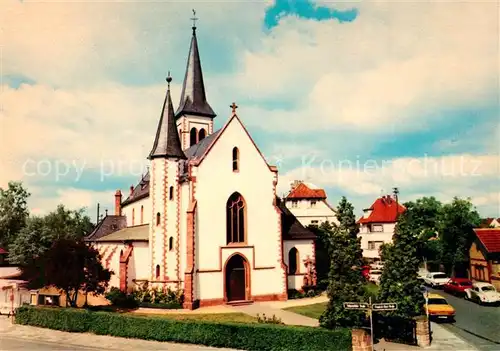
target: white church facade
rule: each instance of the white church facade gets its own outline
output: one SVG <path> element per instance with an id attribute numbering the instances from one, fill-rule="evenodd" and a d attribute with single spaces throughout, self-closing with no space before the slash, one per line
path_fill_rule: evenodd
<path id="1" fill-rule="evenodd" d="M 104 266 L 114 271 L 110 285 L 129 292 L 145 283 L 152 287 L 184 289 L 184 308 L 191 309 L 201 306 L 269 300 L 286 300 L 288 289 L 300 290 L 305 286 L 315 285 L 314 263 L 315 259 L 315 235 L 301 224 L 276 194 L 278 171 L 276 167 L 268 164 L 236 113 L 236 106 L 233 102 L 231 116 L 220 130 L 214 131 L 215 114 L 206 98 L 195 27 L 194 27 L 179 107 L 174 111 L 170 90 L 171 77 L 167 78 L 168 87 L 152 149 L 148 157 L 150 164 L 148 173 L 130 191 L 126 199 L 118 189 L 115 195 L 115 213 L 103 218 L 86 240 L 96 246 L 101 254 Z"/>

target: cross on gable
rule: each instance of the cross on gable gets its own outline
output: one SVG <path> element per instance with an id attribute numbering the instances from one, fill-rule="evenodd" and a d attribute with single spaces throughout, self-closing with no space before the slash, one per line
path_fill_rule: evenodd
<path id="1" fill-rule="evenodd" d="M 232 114 L 235 114 L 236 112 L 236 110 L 238 107 L 235 103 L 234 101 L 230 106 L 232 109 Z"/>

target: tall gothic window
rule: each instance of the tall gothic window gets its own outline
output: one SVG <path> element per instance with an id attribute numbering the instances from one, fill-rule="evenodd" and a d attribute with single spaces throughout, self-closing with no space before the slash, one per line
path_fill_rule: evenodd
<path id="1" fill-rule="evenodd" d="M 144 214 L 144 206 L 141 206 L 140 220 L 140 224 L 143 224 Z"/>
<path id="2" fill-rule="evenodd" d="M 174 196 L 174 190 L 173 186 L 170 186 L 169 191 L 169 200 L 173 200 Z"/>
<path id="3" fill-rule="evenodd" d="M 238 171 L 239 169 L 239 151 L 237 147 L 234 147 L 232 151 L 232 166 L 233 172 Z"/>
<path id="4" fill-rule="evenodd" d="M 198 141 L 200 141 L 206 137 L 206 135 L 205 128 L 204 130 L 203 128 L 199 130 L 198 137 Z"/>
<path id="5" fill-rule="evenodd" d="M 190 131 L 190 146 L 195 145 L 198 141 L 198 133 L 196 128 L 194 126 Z"/>
<path id="6" fill-rule="evenodd" d="M 158 212 L 156 216 L 156 224 L 157 226 L 160 225 L 161 216 L 159 212 Z"/>
<path id="7" fill-rule="evenodd" d="M 299 260 L 299 254 L 298 250 L 294 247 L 295 248 L 290 249 L 288 256 L 289 270 L 289 274 L 295 274 L 299 273 L 299 268 L 298 264 Z"/>
<path id="8" fill-rule="evenodd" d="M 174 241 L 173 237 L 170 237 L 169 240 L 169 251 L 172 251 L 174 247 Z"/>
<path id="9" fill-rule="evenodd" d="M 156 265 L 156 270 L 155 274 L 157 279 L 161 278 L 160 277 L 160 265 Z"/>
<path id="10" fill-rule="evenodd" d="M 133 226 L 135 221 L 135 208 L 133 208 L 132 211 L 132 219 L 131 223 L 132 221 L 131 225 Z"/>
<path id="11" fill-rule="evenodd" d="M 227 244 L 234 243 L 244 243 L 246 240 L 245 226 L 246 214 L 245 202 L 243 198 L 239 193 L 235 192 L 229 198 L 227 202 L 226 210 L 227 226 Z"/>

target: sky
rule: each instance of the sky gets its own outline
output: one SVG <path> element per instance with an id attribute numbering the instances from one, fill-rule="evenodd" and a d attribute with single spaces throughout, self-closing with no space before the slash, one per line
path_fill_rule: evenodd
<path id="1" fill-rule="evenodd" d="M 215 128 L 222 127 L 229 117 L 233 100 L 239 105 L 238 114 L 270 164 L 279 166 L 279 194 L 285 194 L 294 179 L 310 182 L 326 189 L 329 202 L 335 206 L 343 195 L 354 204 L 358 215 L 380 195 L 391 193 L 393 187 L 399 187 L 401 201 L 411 201 L 423 196 L 434 196 L 446 203 L 454 197 L 470 197 L 482 216 L 500 217 L 499 40 L 499 5 L 495 0 L 478 2 L 296 1 L 181 2 L 67 1 L 63 2 L 2 0 L 0 20 L 0 188 L 12 180 L 22 181 L 31 193 L 29 205 L 34 214 L 48 213 L 61 203 L 73 209 L 85 207 L 94 221 L 97 203 L 112 212 L 116 188 L 126 192 L 145 171 L 165 93 L 167 71 L 173 76 L 172 99 L 179 100 L 191 35 L 192 7 L 196 8 L 198 40 L 208 100 L 217 114 Z"/>

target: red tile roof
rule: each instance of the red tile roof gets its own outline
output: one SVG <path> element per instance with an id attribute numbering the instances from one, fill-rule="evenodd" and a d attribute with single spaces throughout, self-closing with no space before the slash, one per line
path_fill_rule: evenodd
<path id="1" fill-rule="evenodd" d="M 0 246 L 0 254 L 7 254 L 8 252 L 2 248 Z"/>
<path id="2" fill-rule="evenodd" d="M 500 228 L 478 229 L 473 229 L 476 235 L 485 248 L 489 253 L 500 253 Z"/>
<path id="3" fill-rule="evenodd" d="M 389 196 L 383 196 L 375 201 L 369 209 L 373 212 L 366 218 L 364 216 L 357 222 L 361 224 L 376 223 L 389 223 L 396 222 L 397 213 L 401 214 L 406 210 L 405 207 L 400 204 L 397 204 L 393 198 Z"/>
<path id="4" fill-rule="evenodd" d="M 326 199 L 326 194 L 324 190 L 322 189 L 313 189 L 301 182 L 298 186 L 291 190 L 291 191 L 286 198 L 287 199 Z"/>

